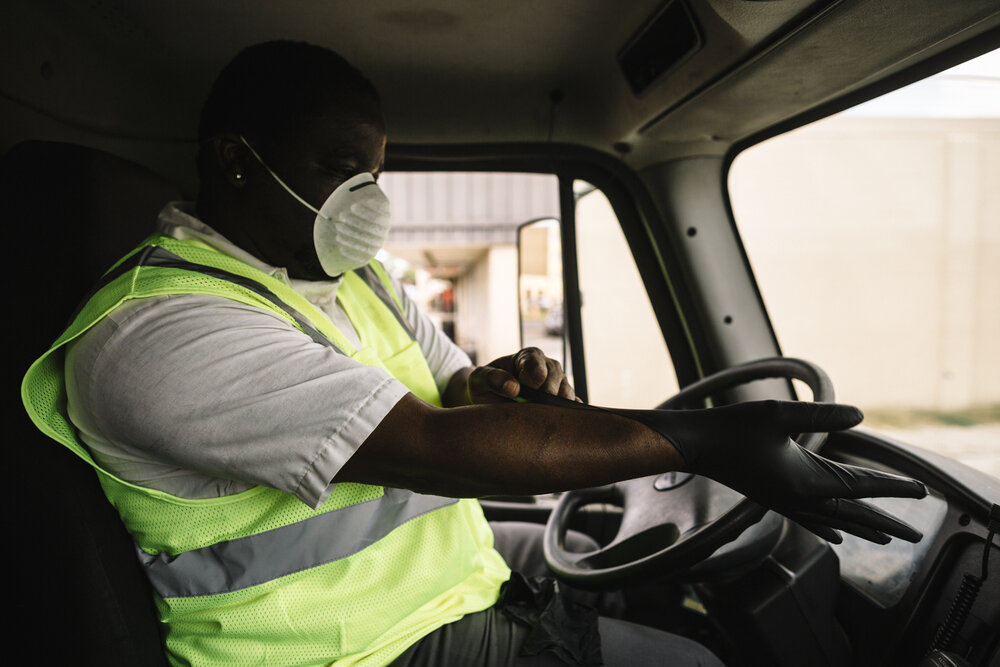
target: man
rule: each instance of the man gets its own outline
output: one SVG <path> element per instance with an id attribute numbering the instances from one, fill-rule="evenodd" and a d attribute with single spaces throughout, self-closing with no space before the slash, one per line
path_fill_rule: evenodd
<path id="1" fill-rule="evenodd" d="M 45 398 L 27 405 L 38 425 L 99 468 L 102 485 L 133 537 L 154 588 L 171 660 L 191 664 L 571 664 L 658 664 L 666 654 L 677 664 L 719 664 L 707 651 L 681 638 L 602 617 L 568 599 L 548 581 L 512 577 L 474 498 L 499 493 L 539 493 L 592 486 L 669 470 L 689 470 L 713 477 L 835 541 L 837 527 L 877 541 L 920 538 L 911 528 L 849 499 L 877 495 L 922 496 L 920 483 L 825 461 L 788 441 L 791 433 L 848 428 L 861 419 L 854 408 L 769 402 L 702 411 L 621 413 L 550 400 L 557 405 L 513 403 L 524 387 L 569 400 L 575 395 L 559 365 L 530 348 L 477 369 L 421 316 L 373 259 L 387 228 L 386 203 L 375 182 L 384 161 L 386 134 L 377 92 L 357 70 L 331 51 L 300 43 L 270 42 L 243 51 L 219 76 L 204 106 L 199 132 L 201 188 L 196 205 L 170 204 L 161 215 L 158 232 L 108 274 L 68 331 L 25 378 L 39 396 L 67 395 L 66 410 Z"/>

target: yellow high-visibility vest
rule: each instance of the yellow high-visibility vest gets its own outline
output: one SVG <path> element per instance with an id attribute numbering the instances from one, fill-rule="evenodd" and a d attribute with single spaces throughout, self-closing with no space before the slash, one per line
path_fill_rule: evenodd
<path id="1" fill-rule="evenodd" d="M 22 383 L 22 398 L 34 424 L 96 468 L 101 485 L 136 543 L 136 550 L 154 589 L 169 658 L 178 665 L 384 665 L 436 628 L 494 604 L 510 570 L 492 546 L 493 536 L 478 503 L 362 484 L 339 483 L 325 503 L 314 511 L 290 494 L 259 486 L 231 496 L 188 500 L 121 480 L 96 465 L 67 416 L 63 348 L 128 299 L 170 294 L 213 294 L 274 312 L 314 339 L 364 364 L 384 368 L 424 401 L 440 406 L 440 398 L 432 374 L 402 314 L 399 300 L 383 268 L 376 262 L 346 275 L 337 295 L 364 345 L 356 349 L 329 319 L 283 282 L 199 242 L 154 235 L 112 268 L 51 349 L 31 366 Z"/>

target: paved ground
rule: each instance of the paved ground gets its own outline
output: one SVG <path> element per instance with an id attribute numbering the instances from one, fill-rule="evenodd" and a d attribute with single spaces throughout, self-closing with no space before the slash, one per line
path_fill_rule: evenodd
<path id="1" fill-rule="evenodd" d="M 1000 423 L 991 423 L 972 426 L 926 426 L 913 429 L 901 429 L 879 428 L 873 430 L 911 444 L 946 455 L 1000 479 Z"/>

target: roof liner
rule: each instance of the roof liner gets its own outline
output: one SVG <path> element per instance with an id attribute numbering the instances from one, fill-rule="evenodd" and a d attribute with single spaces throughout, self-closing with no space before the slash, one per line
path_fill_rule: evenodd
<path id="1" fill-rule="evenodd" d="M 665 4 L 659 0 L 637 0 L 626 3 L 586 0 L 564 3 L 512 0 L 502 3 L 433 0 L 416 5 L 382 0 L 348 3 L 245 0 L 237 5 L 189 0 L 135 3 L 10 0 L 2 10 L 2 97 L 72 125 L 105 135 L 153 140 L 193 141 L 198 108 L 215 74 L 240 48 L 271 38 L 299 39 L 332 47 L 360 67 L 381 90 L 393 144 L 572 141 L 610 153 L 622 140 L 632 146 L 635 167 L 673 156 L 724 153 L 733 143 L 1000 25 L 1000 7 L 995 0 L 785 0 L 781 2 L 749 2 L 745 0 L 683 0 L 694 16 L 705 46 L 638 96 L 632 94 L 616 61 L 622 46 Z"/>

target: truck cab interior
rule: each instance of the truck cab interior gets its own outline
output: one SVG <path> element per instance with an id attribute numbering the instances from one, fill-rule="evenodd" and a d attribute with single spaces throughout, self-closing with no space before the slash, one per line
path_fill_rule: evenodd
<path id="1" fill-rule="evenodd" d="M 297 39 L 333 48 L 359 67 L 380 90 L 389 133 L 386 173 L 511 173 L 549 176 L 553 185 L 563 303 L 557 331 L 579 395 L 594 402 L 680 409 L 764 398 L 833 400 L 837 381 L 814 363 L 784 356 L 733 212 L 727 176 L 736 157 L 752 146 L 1000 48 L 1000 7 L 995 0 L 779 0 L 657 0 L 549 2 L 269 2 L 9 0 L 0 9 L 0 196 L 15 267 L 11 394 L 31 362 L 48 348 L 102 272 L 150 232 L 163 203 L 196 196 L 197 111 L 215 75 L 241 48 L 270 39 Z M 625 589 L 634 619 L 699 639 L 730 665 L 921 665 L 932 649 L 946 651 L 955 664 L 1000 665 L 1000 565 L 992 534 L 1000 528 L 1000 478 L 866 428 L 807 436 L 807 444 L 830 458 L 913 476 L 931 491 L 923 500 L 887 500 L 883 506 L 923 532 L 922 541 L 879 546 L 849 538 L 836 546 L 706 480 L 664 476 L 552 497 L 483 499 L 489 518 L 546 522 L 556 575 L 584 586 Z M 151 596 L 128 537 L 88 466 L 36 430 L 12 395 L 8 502 L 14 516 L 15 636 L 28 639 L 33 662 L 114 665 L 166 665 Z M 600 365 L 614 362 L 616 347 L 587 332 L 585 287 L 597 272 L 583 265 L 582 194 L 597 190 L 611 209 L 638 281 L 619 303 L 648 302 L 650 329 L 615 328 L 616 346 L 640 348 L 651 342 L 669 357 L 663 395 L 619 396 L 600 387 Z M 558 552 L 558 535 L 570 527 L 590 532 L 603 547 L 585 559 Z M 985 299 L 1000 303 L 1000 285 L 987 283 Z"/>

